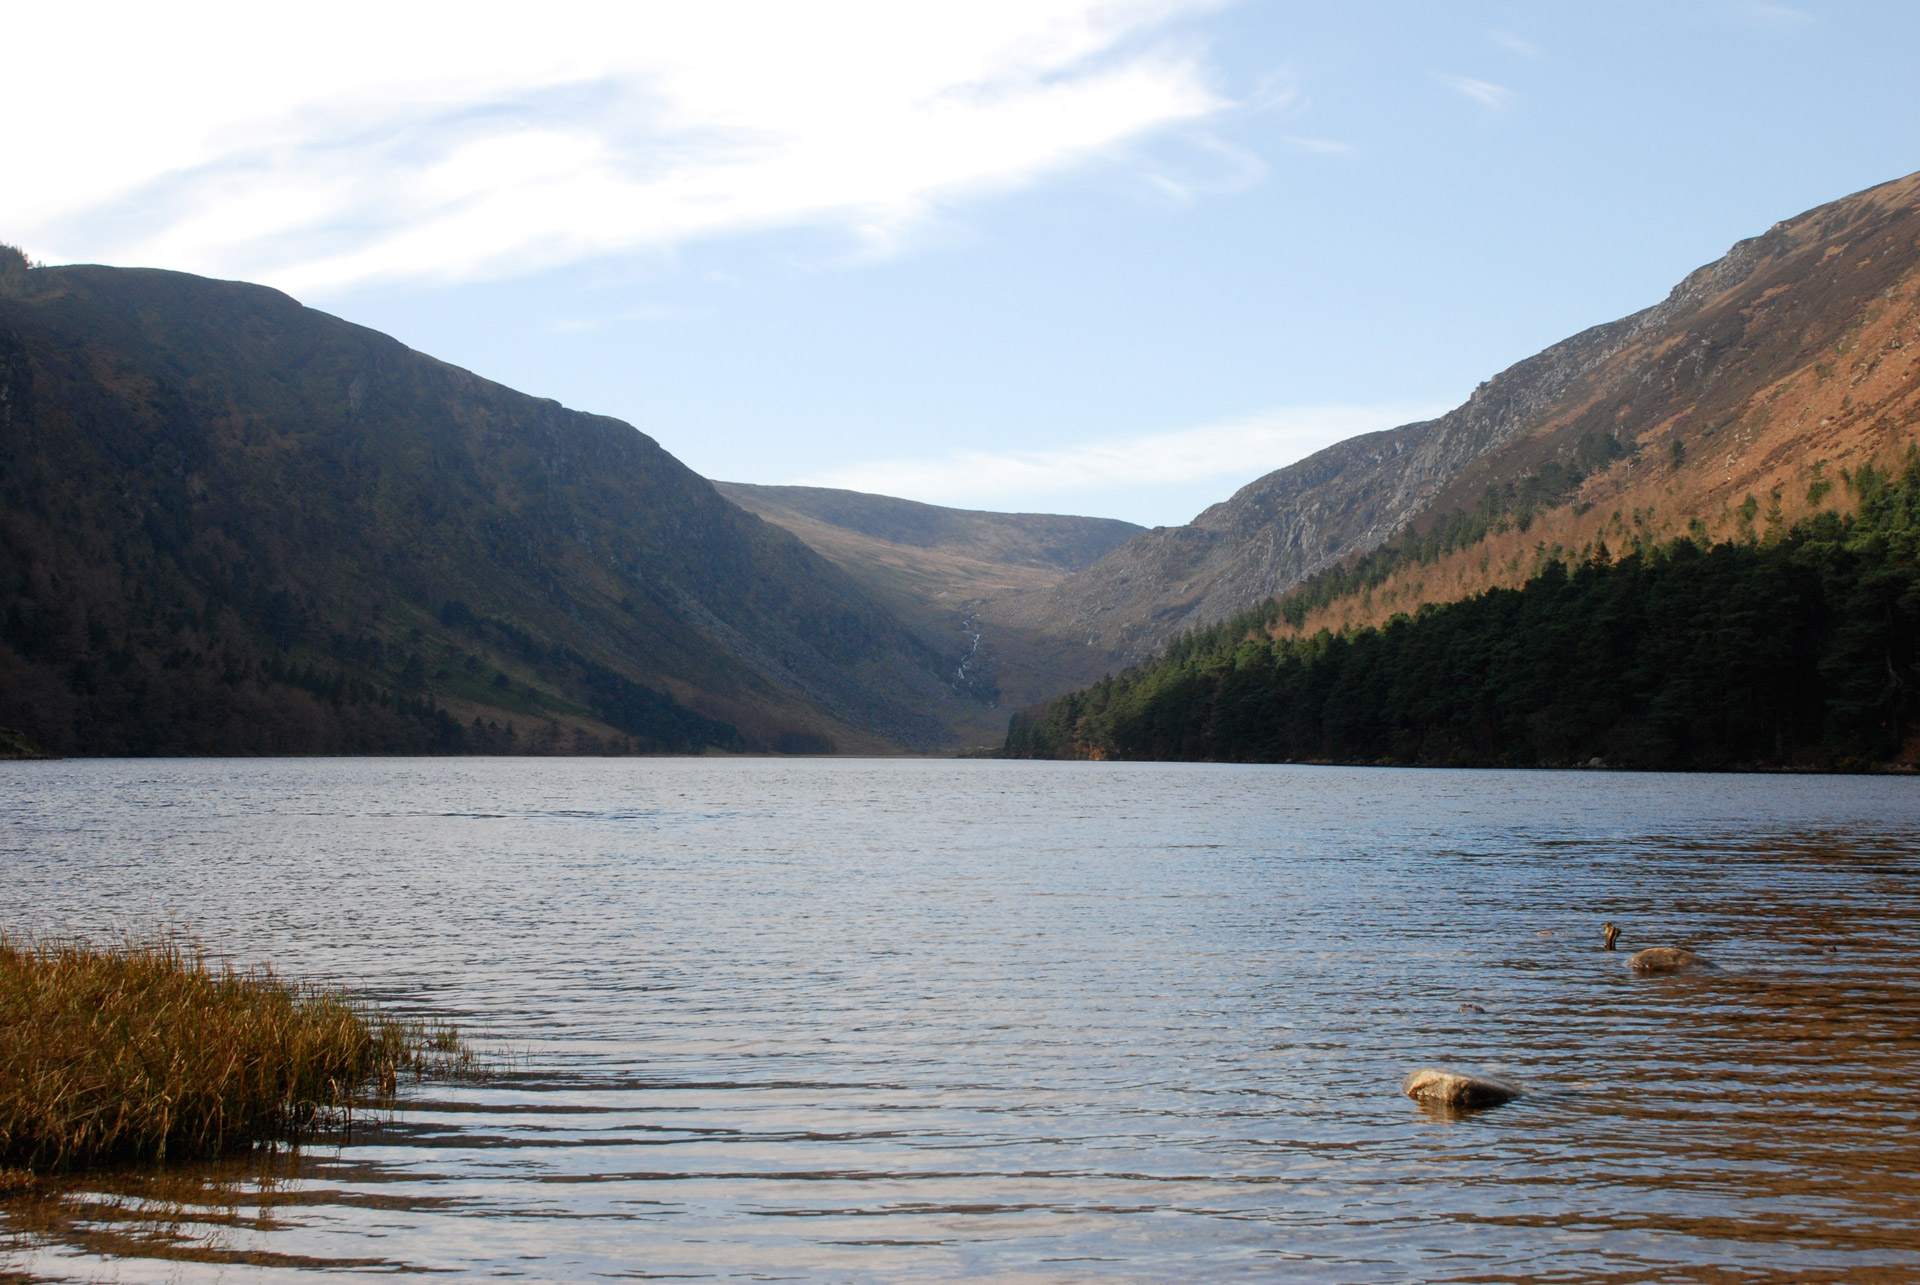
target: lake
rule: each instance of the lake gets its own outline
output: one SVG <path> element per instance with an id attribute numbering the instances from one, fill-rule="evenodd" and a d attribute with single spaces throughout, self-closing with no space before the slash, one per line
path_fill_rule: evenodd
<path id="1" fill-rule="evenodd" d="M 0 764 L 0 926 L 94 934 L 177 924 L 234 960 L 352 985 L 397 1010 L 448 1015 L 481 1034 L 504 1070 L 487 1084 L 422 1083 L 344 1142 L 210 1165 L 87 1177 L 1 1208 L 0 1266 L 41 1278 L 192 1281 L 271 1272 L 427 1270 L 460 1277 L 901 1280 L 1285 1279 L 1343 1281 L 1913 1279 L 1920 1267 L 1920 783 L 1910 779 L 881 760 L 411 760 L 102 761 Z M 1402 1076 L 1429 1062 L 1493 1070 L 1526 1086 L 1520 1101 L 1461 1119 L 1429 1115 L 1397 1091 Z M 1658 943 L 1692 945 L 1719 970 L 1665 978 L 1631 975 L 1627 952 Z M 1623 927 L 1619 953 L 1599 949 L 1607 919 Z"/>

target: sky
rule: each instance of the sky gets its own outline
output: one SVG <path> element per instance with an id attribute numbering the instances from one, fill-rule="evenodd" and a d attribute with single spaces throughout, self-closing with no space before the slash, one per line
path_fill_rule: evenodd
<path id="1" fill-rule="evenodd" d="M 1657 0 L 1507 3 L 1076 0 L 549 3 L 74 3 L 16 9 L 0 106 L 12 129 L 0 185 L 0 236 L 42 261 L 151 266 L 261 282 L 506 385 L 630 422 L 699 472 L 721 480 L 848 487 L 969 508 L 1097 514 L 1153 525 L 1181 523 L 1252 479 L 1344 437 L 1442 413 L 1488 376 L 1566 336 L 1657 302 L 1685 274 L 1782 218 L 1920 168 L 1920 4 Z"/>

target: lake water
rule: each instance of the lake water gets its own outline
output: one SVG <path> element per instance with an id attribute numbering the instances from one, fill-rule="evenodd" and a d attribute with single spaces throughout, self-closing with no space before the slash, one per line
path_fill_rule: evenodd
<path id="1" fill-rule="evenodd" d="M 1920 781 L 1896 779 L 845 760 L 313 760 L 0 763 L 0 925 L 93 933 L 176 922 L 235 959 L 352 984 L 397 1009 L 455 1016 L 505 1051 L 507 1073 L 486 1085 L 419 1084 L 389 1122 L 296 1154 L 78 1180 L 5 1208 L 0 1264 L 39 1278 L 186 1281 L 330 1269 L 559 1280 L 1280 1279 L 1343 1281 L 1913 1279 L 1920 1269 Z M 1434 1062 L 1500 1071 L 1527 1087 L 1521 1101 L 1460 1120 L 1432 1117 L 1397 1092 L 1407 1071 Z M 1630 975 L 1626 952 L 1663 942 L 1693 945 L 1720 971 L 1666 979 Z M 1623 925 L 1620 953 L 1599 949 L 1604 919 Z"/>

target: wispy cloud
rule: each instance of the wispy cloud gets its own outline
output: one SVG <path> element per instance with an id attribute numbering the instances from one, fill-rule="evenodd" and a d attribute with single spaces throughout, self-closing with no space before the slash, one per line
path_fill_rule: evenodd
<path id="1" fill-rule="evenodd" d="M 1443 76 L 1438 79 L 1444 85 L 1492 110 L 1503 110 L 1511 101 L 1515 93 L 1510 89 L 1492 82 L 1473 78 Z"/>
<path id="2" fill-rule="evenodd" d="M 538 328 L 545 333 L 568 334 L 589 333 L 629 324 L 647 324 L 683 320 L 704 314 L 698 310 L 662 305 L 643 305 L 604 316 L 556 318 L 548 321 Z"/>
<path id="3" fill-rule="evenodd" d="M 1285 111 L 1299 107 L 1301 99 L 1297 78 L 1290 68 L 1280 68 L 1270 72 L 1262 78 L 1252 93 L 1244 97 L 1239 105 L 1243 111 L 1262 113 Z"/>
<path id="4" fill-rule="evenodd" d="M 1311 153 L 1326 155 L 1353 155 L 1357 150 L 1352 144 L 1338 140 L 1289 135 L 1283 140 L 1292 146 Z"/>
<path id="5" fill-rule="evenodd" d="M 1260 157 L 1246 148 L 1204 131 L 1192 131 L 1185 135 L 1177 164 L 1170 158 L 1163 158 L 1142 167 L 1141 176 L 1156 190 L 1180 202 L 1192 202 L 1203 196 L 1216 196 L 1247 190 L 1268 175 L 1268 167 Z"/>
<path id="6" fill-rule="evenodd" d="M 1524 37 L 1505 29 L 1496 29 L 1488 33 L 1493 43 L 1509 52 L 1528 57 L 1537 57 L 1540 51 L 1537 45 Z"/>
<path id="7" fill-rule="evenodd" d="M 9 141 L 8 231 L 50 258 L 152 263 L 318 291 L 392 278 L 462 279 L 531 271 L 598 256 L 671 247 L 696 238 L 777 227 L 826 225 L 881 242 L 965 195 L 1021 186 L 1226 107 L 1195 56 L 1158 36 L 1169 19 L 1214 0 L 998 0 L 902 5 L 873 0 L 710 0 L 682 5 L 549 0 L 535 20 L 505 0 L 412 4 L 343 0 L 325 12 L 220 0 L 165 6 L 119 2 L 32 6 L 7 20 L 15 49 L 88 49 L 87 93 L 73 93 L 72 64 L 56 57 L 13 58 L 0 85 L 0 113 L 36 124 Z"/>
<path id="8" fill-rule="evenodd" d="M 962 507 L 1001 509 L 1030 507 L 1071 508 L 1080 498 L 1106 492 L 1161 487 L 1187 491 L 1193 483 L 1215 482 L 1219 500 L 1246 482 L 1346 438 L 1428 417 L 1445 408 L 1421 404 L 1307 406 L 1278 409 L 1258 416 L 1164 432 L 1131 435 L 1047 451 L 958 451 L 940 455 L 875 460 L 790 479 L 796 484 L 845 488 Z"/>

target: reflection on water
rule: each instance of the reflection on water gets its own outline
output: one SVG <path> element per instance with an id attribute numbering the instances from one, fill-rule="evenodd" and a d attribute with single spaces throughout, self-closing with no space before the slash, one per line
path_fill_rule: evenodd
<path id="1" fill-rule="evenodd" d="M 461 1276 L 1055 1280 L 1262 1277 L 1339 1280 L 1909 1278 L 1920 1270 L 1920 1002 L 1915 877 L 1920 871 L 1920 792 L 1910 780 L 964 762 L 387 761 L 0 764 L 0 924 L 98 931 L 178 917 L 221 952 L 367 988 L 398 1009 L 446 1014 L 491 1032 L 515 1068 L 487 1085 L 419 1085 L 396 1114 L 338 1144 L 172 1171 L 74 1179 L 6 1200 L 0 1265 L 49 1279 L 188 1280 L 279 1270 L 445 1271 Z M 1405 1072 L 1428 1062 L 1481 1067 L 1525 1086 L 1517 1103 L 1462 1118 L 1426 1114 L 1396 1091 Z M 1717 970 L 1643 979 L 1625 969 L 1635 948 L 1691 945 Z M 1619 953 L 1598 949 L 1605 919 L 1623 926 Z"/>

